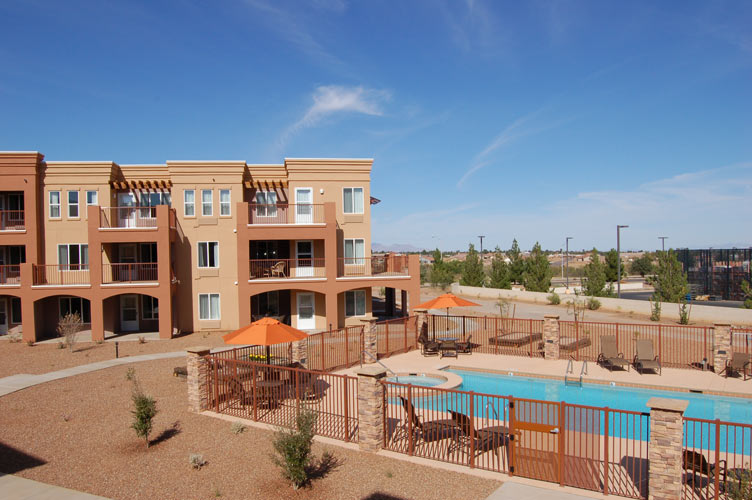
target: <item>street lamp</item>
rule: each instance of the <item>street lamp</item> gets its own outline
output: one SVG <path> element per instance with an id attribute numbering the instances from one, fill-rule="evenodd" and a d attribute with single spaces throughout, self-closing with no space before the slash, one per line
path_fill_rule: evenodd
<path id="1" fill-rule="evenodd" d="M 627 225 L 617 225 L 617 298 L 620 298 L 620 292 L 621 270 L 620 244 L 620 229 L 630 227 Z"/>
<path id="2" fill-rule="evenodd" d="M 568 264 L 568 246 L 569 240 L 573 239 L 573 237 L 566 237 L 566 255 L 565 259 L 566 273 L 566 283 L 567 293 L 569 289 Z"/>
<path id="3" fill-rule="evenodd" d="M 665 239 L 669 238 L 665 236 L 661 236 L 657 238 L 662 241 L 662 251 L 666 252 L 665 251 Z"/>
<path id="4" fill-rule="evenodd" d="M 483 258 L 483 240 L 485 237 L 485 235 L 479 235 L 480 242 L 480 246 L 481 262 Z"/>

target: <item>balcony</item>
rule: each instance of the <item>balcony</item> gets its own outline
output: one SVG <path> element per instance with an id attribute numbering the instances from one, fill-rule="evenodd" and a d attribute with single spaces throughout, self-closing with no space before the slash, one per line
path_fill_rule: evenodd
<path id="1" fill-rule="evenodd" d="M 73 286 L 90 285 L 90 275 L 89 266 L 85 264 L 68 264 L 64 265 L 32 265 L 33 278 L 32 282 L 34 286 Z"/>
<path id="2" fill-rule="evenodd" d="M 157 215 L 156 206 L 151 206 L 147 207 L 122 207 L 100 208 L 100 229 L 132 229 L 157 228 Z"/>
<path id="3" fill-rule="evenodd" d="M 155 261 L 146 263 L 115 263 L 102 265 L 102 284 L 119 284 L 142 283 L 147 282 L 154 283 L 158 283 L 158 264 Z"/>
<path id="4" fill-rule="evenodd" d="M 386 255 L 367 258 L 362 257 L 344 258 L 338 258 L 338 277 L 409 277 L 408 255 Z"/>
<path id="5" fill-rule="evenodd" d="M 255 259 L 249 260 L 249 281 L 260 280 L 275 280 L 325 278 L 325 259 L 321 258 L 307 259 Z"/>
<path id="6" fill-rule="evenodd" d="M 0 265 L 0 285 L 20 285 L 21 280 L 21 276 L 20 265 L 16 264 L 17 265 Z"/>
<path id="7" fill-rule="evenodd" d="M 325 225 L 325 213 L 323 204 L 249 204 L 249 213 L 248 226 L 273 225 Z"/>
<path id="8" fill-rule="evenodd" d="M 0 231 L 21 231 L 25 230 L 25 212 L 22 210 L 2 210 L 0 213 Z"/>

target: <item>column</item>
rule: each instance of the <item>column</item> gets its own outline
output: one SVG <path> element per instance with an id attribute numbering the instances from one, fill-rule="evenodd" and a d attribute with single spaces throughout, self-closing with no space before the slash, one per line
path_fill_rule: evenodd
<path id="1" fill-rule="evenodd" d="M 27 262 L 20 264 L 20 275 L 22 295 L 21 294 L 22 320 L 22 337 L 25 342 L 36 342 L 37 339 L 35 321 L 35 304 L 31 288 L 33 281 L 33 273 L 32 263 Z"/>
<path id="2" fill-rule="evenodd" d="M 653 397 L 646 403 L 650 410 L 650 442 L 648 448 L 648 500 L 674 500 L 682 497 L 683 414 L 688 405 L 688 401 Z"/>
<path id="3" fill-rule="evenodd" d="M 198 347 L 192 347 L 187 349 L 187 379 L 189 411 L 199 413 L 203 410 L 208 408 L 209 404 L 207 392 L 208 376 L 208 363 L 202 358 L 210 353 L 210 348 L 202 346 Z"/>
<path id="4" fill-rule="evenodd" d="M 409 307 L 408 306 L 408 292 L 405 290 L 401 290 L 401 316 L 405 317 L 408 316 Z"/>
<path id="5" fill-rule="evenodd" d="M 732 355 L 732 330 L 730 324 L 714 324 L 714 331 L 713 354 L 713 365 L 715 373 L 721 374 L 725 369 L 727 361 L 731 359 Z"/>
<path id="6" fill-rule="evenodd" d="M 375 326 L 376 318 L 370 317 L 368 318 L 362 318 L 361 321 L 364 325 L 363 338 L 363 346 L 364 354 L 362 354 L 364 364 L 368 364 L 375 363 L 377 359 L 377 339 Z"/>
<path id="7" fill-rule="evenodd" d="M 306 365 L 307 361 L 307 354 L 308 340 L 296 341 L 292 343 L 292 361 L 299 363 L 302 365 Z"/>
<path id="8" fill-rule="evenodd" d="M 395 289 L 391 287 L 385 287 L 385 313 L 387 317 L 393 317 L 395 314 Z"/>
<path id="9" fill-rule="evenodd" d="M 359 428 L 359 448 L 364 451 L 375 452 L 381 449 L 384 435 L 384 416 L 383 412 L 384 398 L 384 389 L 380 381 L 386 376 L 386 370 L 379 366 L 367 366 L 356 371 L 358 382 L 358 406 Z"/>
<path id="10" fill-rule="evenodd" d="M 419 337 L 425 332 L 427 339 L 428 335 L 428 320 L 429 322 L 428 313 L 428 309 L 419 308 L 417 309 L 413 309 L 413 313 L 417 316 L 417 322 L 416 326 L 417 330 L 417 334 Z"/>
<path id="11" fill-rule="evenodd" d="M 560 342 L 559 319 L 559 315 L 545 315 L 544 318 L 543 330 L 544 350 L 544 358 L 554 360 L 559 359 L 560 353 Z"/>

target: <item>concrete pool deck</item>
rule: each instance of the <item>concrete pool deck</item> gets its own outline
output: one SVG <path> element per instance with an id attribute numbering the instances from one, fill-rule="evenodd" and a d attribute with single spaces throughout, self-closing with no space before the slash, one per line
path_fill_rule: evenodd
<path id="1" fill-rule="evenodd" d="M 641 374 L 632 368 L 628 371 L 618 370 L 609 371 L 593 362 L 587 362 L 588 374 L 583 377 L 583 382 L 596 383 L 609 383 L 614 382 L 618 385 L 664 390 L 699 391 L 705 393 L 752 398 L 752 380 L 744 381 L 740 378 L 726 378 L 713 372 L 688 369 L 663 368 L 662 375 L 649 373 Z M 531 375 L 541 377 L 562 379 L 566 372 L 568 360 L 549 360 L 519 356 L 498 355 L 477 353 L 460 355 L 456 358 L 441 358 L 437 356 L 423 357 L 418 349 L 405 353 L 381 359 L 380 362 L 396 373 L 437 371 L 446 367 L 507 373 L 512 372 L 517 375 Z M 579 378 L 583 361 L 574 362 L 574 378 Z M 359 366 L 338 372 L 354 375 Z M 677 399 L 682 396 L 678 392 Z"/>

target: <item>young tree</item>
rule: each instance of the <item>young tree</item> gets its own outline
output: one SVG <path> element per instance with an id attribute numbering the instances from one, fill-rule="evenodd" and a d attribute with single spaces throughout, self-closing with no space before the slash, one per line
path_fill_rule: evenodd
<path id="1" fill-rule="evenodd" d="M 549 290 L 553 273 L 550 267 L 549 263 L 538 242 L 536 242 L 526 263 L 523 275 L 523 282 L 525 289 L 529 291 L 548 292 Z"/>
<path id="2" fill-rule="evenodd" d="M 450 285 L 453 279 L 452 274 L 443 260 L 440 250 L 438 248 L 433 252 L 434 261 L 430 273 L 430 280 L 433 285 L 445 289 Z"/>
<path id="3" fill-rule="evenodd" d="M 147 449 L 150 444 L 149 438 L 153 425 L 153 418 L 157 415 L 156 401 L 151 397 L 144 393 L 138 381 L 130 371 L 127 376 L 132 380 L 133 384 L 132 396 L 131 396 L 134 407 L 132 412 L 133 420 L 131 426 L 135 431 L 137 436 L 144 439 Z"/>
<path id="4" fill-rule="evenodd" d="M 510 278 L 513 283 L 523 283 L 523 274 L 525 270 L 525 262 L 522 258 L 520 249 L 516 239 L 514 238 L 511 249 L 507 252 L 507 256 L 510 260 Z"/>
<path id="5" fill-rule="evenodd" d="M 489 286 L 493 288 L 510 289 L 511 287 L 511 278 L 510 267 L 505 260 L 498 246 L 497 246 L 494 252 L 494 257 L 492 261 L 489 276 L 490 283 Z"/>
<path id="6" fill-rule="evenodd" d="M 682 265 L 677 259 L 675 252 L 672 249 L 666 252 L 662 251 L 657 253 L 658 260 L 654 275 L 648 281 L 655 289 L 654 298 L 661 302 L 671 302 L 678 303 L 684 300 L 689 288 L 686 274 L 683 270 Z"/>
<path id="7" fill-rule="evenodd" d="M 749 281 L 743 281 L 741 284 L 741 290 L 744 297 L 743 308 L 752 309 L 752 288 Z"/>
<path id="8" fill-rule="evenodd" d="M 460 284 L 464 286 L 471 286 L 478 287 L 482 286 L 485 281 L 485 275 L 482 262 L 481 262 L 480 257 L 473 244 L 469 244 L 468 254 L 464 263 L 461 277 Z"/>
<path id="9" fill-rule="evenodd" d="M 612 283 L 618 281 L 618 268 L 619 256 L 617 250 L 612 248 L 610 251 L 605 254 L 605 273 L 606 281 Z M 623 261 L 621 264 L 621 275 L 623 279 L 628 273 Z"/>
<path id="10" fill-rule="evenodd" d="M 592 249 L 590 262 L 584 267 L 583 288 L 584 293 L 589 296 L 602 296 L 606 282 L 605 268 L 604 264 L 600 262 L 600 257 L 596 248 Z"/>
<path id="11" fill-rule="evenodd" d="M 634 260 L 631 265 L 630 270 L 630 274 L 638 274 L 643 277 L 652 274 L 654 270 L 653 259 L 647 252 L 640 257 Z"/>

